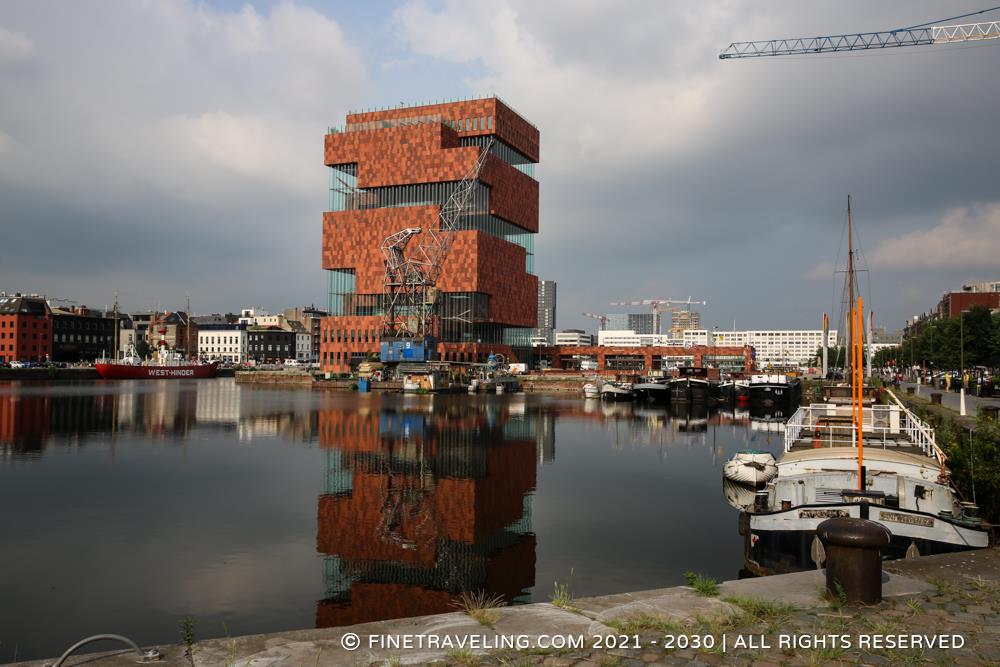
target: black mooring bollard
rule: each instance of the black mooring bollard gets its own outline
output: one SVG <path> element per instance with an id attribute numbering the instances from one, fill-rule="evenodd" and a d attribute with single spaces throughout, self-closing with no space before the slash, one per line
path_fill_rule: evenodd
<path id="1" fill-rule="evenodd" d="M 882 570 L 882 551 L 891 542 L 891 533 L 881 524 L 864 519 L 846 518 L 827 519 L 819 524 L 816 531 L 826 550 L 826 584 L 828 592 L 835 597 L 845 597 L 848 603 L 875 604 L 882 600 L 881 578 Z"/>

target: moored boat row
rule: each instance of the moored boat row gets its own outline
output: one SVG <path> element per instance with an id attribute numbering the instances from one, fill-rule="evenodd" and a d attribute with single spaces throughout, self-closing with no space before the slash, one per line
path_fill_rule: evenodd
<path id="1" fill-rule="evenodd" d="M 681 368 L 677 377 L 663 378 L 647 378 L 643 381 L 634 383 L 599 379 L 585 384 L 583 390 L 586 397 L 617 401 L 630 400 L 660 404 L 692 404 L 749 405 L 789 413 L 796 407 L 801 397 L 801 382 L 796 378 L 786 375 L 755 375 L 748 379 L 709 380 L 706 368 Z"/>

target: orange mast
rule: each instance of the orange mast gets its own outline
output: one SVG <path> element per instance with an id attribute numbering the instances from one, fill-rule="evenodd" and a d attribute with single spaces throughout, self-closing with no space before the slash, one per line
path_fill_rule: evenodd
<path id="1" fill-rule="evenodd" d="M 855 345 L 855 354 L 856 360 L 855 379 L 857 399 L 857 423 L 858 475 L 859 491 L 864 491 L 863 442 L 862 432 L 863 418 L 863 404 L 862 400 L 863 392 L 862 340 L 863 332 L 863 300 L 859 296 L 856 314 L 857 335 Z"/>

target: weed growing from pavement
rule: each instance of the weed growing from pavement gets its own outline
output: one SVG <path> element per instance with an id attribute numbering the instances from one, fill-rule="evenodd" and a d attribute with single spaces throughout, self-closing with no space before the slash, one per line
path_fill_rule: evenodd
<path id="1" fill-rule="evenodd" d="M 663 633 L 681 632 L 685 629 L 686 625 L 672 619 L 644 614 L 635 616 L 603 620 L 603 624 L 614 629 L 623 634 L 638 634 L 645 631 L 653 631 Z"/>
<path id="2" fill-rule="evenodd" d="M 489 595 L 485 590 L 476 592 L 464 592 L 455 600 L 454 605 L 461 609 L 484 626 L 492 627 L 499 618 L 498 608 L 504 607 L 506 603 L 502 595 Z"/>
<path id="3" fill-rule="evenodd" d="M 906 601 L 906 605 L 910 613 L 910 616 L 916 616 L 925 613 L 925 611 L 922 605 L 920 600 L 917 598 L 911 598 Z"/>
<path id="4" fill-rule="evenodd" d="M 834 610 L 839 612 L 843 607 L 847 605 L 848 601 L 847 595 L 845 590 L 839 581 L 834 580 L 834 593 L 824 586 L 819 589 L 819 598 L 824 601 Z"/>
<path id="5" fill-rule="evenodd" d="M 718 593 L 718 583 L 716 580 L 694 572 L 689 571 L 684 574 L 687 585 L 691 587 L 700 595 L 708 597 L 715 597 Z"/>
<path id="6" fill-rule="evenodd" d="M 574 570 L 571 568 L 569 576 L 564 584 L 558 581 L 554 582 L 554 587 L 551 599 L 553 605 L 569 611 L 579 612 L 579 610 L 573 603 L 572 581 Z"/>
<path id="7" fill-rule="evenodd" d="M 480 659 L 476 656 L 468 649 L 457 649 L 451 651 L 447 654 L 447 658 L 450 663 L 454 663 L 466 667 L 475 667 L 480 664 Z"/>
<path id="8" fill-rule="evenodd" d="M 723 597 L 723 601 L 736 606 L 754 622 L 778 620 L 784 620 L 794 612 L 796 608 L 792 605 L 786 603 L 756 598 L 734 596 Z"/>
<path id="9" fill-rule="evenodd" d="M 955 592 L 951 583 L 939 578 L 928 578 L 927 581 L 934 587 L 937 594 L 940 595 L 949 595 Z"/>
<path id="10" fill-rule="evenodd" d="M 186 617 L 179 620 L 178 624 L 180 628 L 182 642 L 185 646 L 185 654 L 192 665 L 194 664 L 193 655 L 193 645 L 195 641 L 195 620 L 190 617 Z"/>

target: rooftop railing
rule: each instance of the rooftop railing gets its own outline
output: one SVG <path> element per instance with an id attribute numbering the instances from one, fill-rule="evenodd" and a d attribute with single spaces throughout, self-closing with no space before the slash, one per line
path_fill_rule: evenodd
<path id="1" fill-rule="evenodd" d="M 865 446 L 880 445 L 885 449 L 902 446 L 913 446 L 943 467 L 948 457 L 936 444 L 933 428 L 910 411 L 892 392 L 887 391 L 895 403 L 884 405 L 878 405 L 862 408 L 862 434 Z M 785 452 L 789 451 L 804 437 L 813 436 L 814 445 L 822 447 L 856 447 L 857 434 L 850 406 L 822 403 L 800 407 L 785 424 Z"/>

